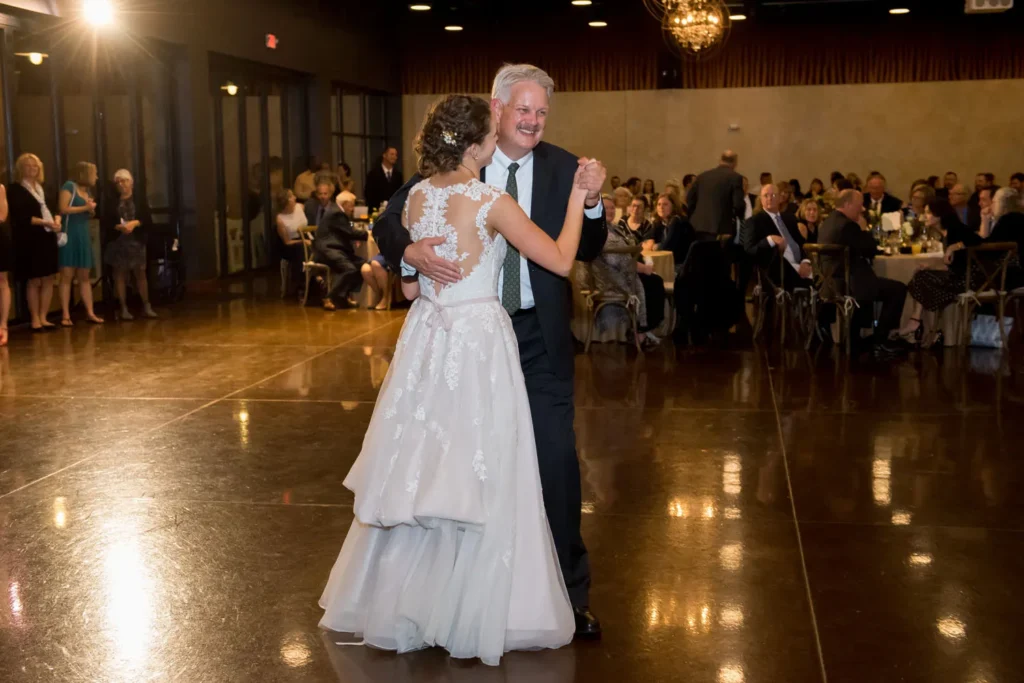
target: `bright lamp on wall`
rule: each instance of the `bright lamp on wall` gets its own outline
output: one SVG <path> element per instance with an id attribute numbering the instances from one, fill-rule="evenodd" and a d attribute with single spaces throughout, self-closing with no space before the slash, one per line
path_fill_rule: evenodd
<path id="1" fill-rule="evenodd" d="M 14 54 L 17 56 L 26 57 L 32 65 L 38 66 L 43 63 L 44 59 L 48 57 L 49 54 L 37 52 L 20 52 Z"/>
<path id="2" fill-rule="evenodd" d="M 238 86 L 232 82 L 228 81 L 225 85 L 221 86 L 221 90 L 224 90 L 229 96 L 233 96 L 237 95 L 238 91 Z"/>

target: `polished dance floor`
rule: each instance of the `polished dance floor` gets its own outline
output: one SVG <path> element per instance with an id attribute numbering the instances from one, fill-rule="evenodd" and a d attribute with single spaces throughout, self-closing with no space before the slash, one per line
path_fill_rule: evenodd
<path id="1" fill-rule="evenodd" d="M 239 291 L 192 296 L 159 319 L 42 334 L 16 333 L 0 362 L 0 682 L 482 682 L 849 682 L 1008 683 L 1024 680 L 1020 634 L 1024 627 L 1024 376 L 1019 359 L 1003 365 L 992 353 L 921 355 L 891 366 L 857 365 L 796 352 L 663 350 L 640 358 L 624 347 L 598 346 L 577 359 L 577 425 L 584 480 L 583 529 L 594 565 L 593 608 L 605 624 L 604 640 L 552 652 L 512 654 L 496 669 L 449 661 L 437 650 L 399 656 L 348 646 L 318 632 L 317 600 L 351 519 L 351 497 L 341 483 L 359 447 L 402 322 L 402 313 L 305 310 L 235 284 Z"/>

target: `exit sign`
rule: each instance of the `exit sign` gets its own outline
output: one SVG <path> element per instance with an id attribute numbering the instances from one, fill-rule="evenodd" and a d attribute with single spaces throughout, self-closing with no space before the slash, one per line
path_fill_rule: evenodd
<path id="1" fill-rule="evenodd" d="M 279 41 L 275 34 L 269 33 L 265 35 L 265 46 L 269 49 L 277 49 Z"/>

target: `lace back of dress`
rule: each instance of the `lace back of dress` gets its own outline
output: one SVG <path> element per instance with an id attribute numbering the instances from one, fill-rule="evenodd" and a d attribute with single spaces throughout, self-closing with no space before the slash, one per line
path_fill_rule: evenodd
<path id="1" fill-rule="evenodd" d="M 491 287 L 494 283 L 480 270 L 490 270 L 485 266 L 495 241 L 495 233 L 488 227 L 487 216 L 494 202 L 502 194 L 497 189 L 475 180 L 468 183 L 436 188 L 429 179 L 418 183 L 410 193 L 405 206 L 403 220 L 414 242 L 429 237 L 444 237 L 446 242 L 434 249 L 439 256 L 458 265 L 464 279 L 455 285 L 443 285 L 421 277 L 422 294 L 438 299 L 445 290 L 457 288 L 476 289 L 481 285 L 474 283 L 479 279 L 485 280 L 482 287 Z"/>

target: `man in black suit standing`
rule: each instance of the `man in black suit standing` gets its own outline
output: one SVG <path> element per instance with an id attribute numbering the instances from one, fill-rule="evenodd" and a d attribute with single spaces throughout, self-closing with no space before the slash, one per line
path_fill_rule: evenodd
<path id="1" fill-rule="evenodd" d="M 359 292 L 362 284 L 361 268 L 364 263 L 363 259 L 356 254 L 356 242 L 368 240 L 368 231 L 354 225 L 349 218 L 355 207 L 349 192 L 337 195 L 340 203 L 331 201 L 317 226 L 313 247 L 315 261 L 327 265 L 332 273 L 332 288 L 323 302 L 324 309 L 333 310 L 338 307 L 349 308 L 357 306 L 351 295 Z"/>
<path id="2" fill-rule="evenodd" d="M 798 286 L 810 287 L 811 263 L 804 257 L 803 242 L 795 215 L 779 212 L 779 193 L 774 185 L 764 185 L 760 194 L 762 210 L 744 222 L 741 231 L 741 243 L 746 253 L 768 276 L 775 284 L 784 286 L 790 292 Z M 780 259 L 784 259 L 787 264 L 780 264 Z M 780 270 L 784 281 L 780 283 Z"/>
<path id="3" fill-rule="evenodd" d="M 850 262 L 850 291 L 860 305 L 853 327 L 854 341 L 859 342 L 859 329 L 870 327 L 874 301 L 882 302 L 882 310 L 875 328 L 874 351 L 877 358 L 893 357 L 905 349 L 902 345 L 889 340 L 890 331 L 898 329 L 906 300 L 907 288 L 903 283 L 877 276 L 872 266 L 877 250 L 877 243 L 871 233 L 861 228 L 860 221 L 863 211 L 863 194 L 856 189 L 843 190 L 836 201 L 835 211 L 824 221 L 819 231 L 818 244 L 836 244 L 848 247 Z M 834 263 L 836 277 L 841 279 L 843 272 L 841 263 Z M 866 316 L 858 322 L 857 317 Z"/>
<path id="4" fill-rule="evenodd" d="M 580 531 L 582 494 L 574 431 L 574 348 L 570 329 L 571 295 L 570 282 L 531 263 L 509 246 L 499 283 L 503 304 L 510 315 L 515 330 L 533 418 L 544 502 L 562 572 L 575 614 L 577 637 L 599 638 L 602 626 L 589 609 L 590 565 Z M 531 219 L 555 240 L 562 229 L 568 198 L 578 166 L 585 162 L 562 149 L 542 141 L 554 83 L 543 70 L 526 64 L 503 66 L 494 79 L 491 105 L 498 123 L 498 140 L 492 163 L 481 171 L 481 179 L 513 196 Z M 415 175 L 390 201 L 384 215 L 376 223 L 372 232 L 385 259 L 407 276 L 419 272 L 439 283 L 453 283 L 461 279 L 458 265 L 439 257 L 434 250 L 445 238 L 428 238 L 412 244 L 408 230 L 401 225 L 401 213 L 409 191 L 421 179 Z M 600 192 L 607 172 L 599 162 L 589 163 L 580 180 L 590 190 L 577 259 L 589 262 L 601 254 L 607 235 Z"/>
<path id="5" fill-rule="evenodd" d="M 699 236 L 712 239 L 720 235 L 735 235 L 737 231 L 736 219 L 744 215 L 745 207 L 742 176 L 734 170 L 738 162 L 738 155 L 729 149 L 722 153 L 719 166 L 700 174 L 688 190 L 686 199 L 691 223 Z"/>
<path id="6" fill-rule="evenodd" d="M 881 215 L 886 213 L 899 212 L 902 207 L 902 202 L 897 198 L 887 193 L 885 177 L 877 173 L 869 177 L 863 199 L 863 205 L 867 212 L 873 215 Z"/>
<path id="7" fill-rule="evenodd" d="M 397 149 L 389 146 L 382 155 L 380 165 L 371 169 L 367 174 L 364 190 L 364 195 L 368 209 L 373 210 L 379 208 L 382 203 L 387 200 L 403 186 L 403 179 L 401 171 L 397 166 L 398 156 Z"/>

